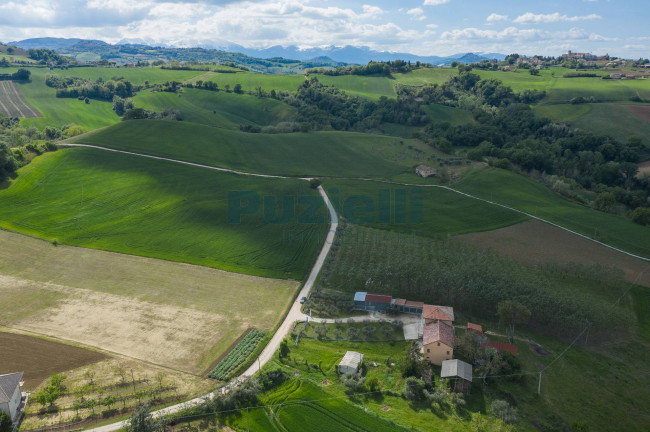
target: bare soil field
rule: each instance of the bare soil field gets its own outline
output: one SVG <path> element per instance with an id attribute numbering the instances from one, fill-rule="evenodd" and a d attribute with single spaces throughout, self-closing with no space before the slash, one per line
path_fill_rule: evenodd
<path id="1" fill-rule="evenodd" d="M 650 175 L 650 160 L 641 163 L 638 165 L 639 171 L 637 175 L 637 177 L 644 175 Z"/>
<path id="2" fill-rule="evenodd" d="M 25 390 L 33 390 L 53 374 L 66 371 L 106 359 L 106 355 L 95 351 L 89 350 L 28 335 L 5 332 L 0 332 L 0 374 L 24 371 Z"/>
<path id="3" fill-rule="evenodd" d="M 18 88 L 12 81 L 0 81 L 0 111 L 10 117 L 29 118 L 41 117 L 40 113 L 27 102 Z"/>
<path id="4" fill-rule="evenodd" d="M 0 231 L 0 312 L 0 324 L 74 342 L 193 374 L 200 374 L 250 326 L 269 331 L 280 321 L 282 313 L 290 303 L 299 283 L 294 281 L 276 280 L 225 272 L 209 268 L 81 248 L 58 246 L 36 239 L 4 231 Z"/>
<path id="5" fill-rule="evenodd" d="M 645 121 L 650 123 L 650 105 L 621 105 L 622 108 L 635 115 L 639 118 Z"/>
<path id="6" fill-rule="evenodd" d="M 631 257 L 555 227 L 538 221 L 530 221 L 491 231 L 467 234 L 458 237 L 480 248 L 490 248 L 509 258 L 514 259 L 527 265 L 536 265 L 553 261 L 560 263 L 572 262 L 582 264 L 592 264 L 596 263 L 608 267 L 617 267 L 623 271 L 627 281 L 650 287 L 650 263 Z"/>

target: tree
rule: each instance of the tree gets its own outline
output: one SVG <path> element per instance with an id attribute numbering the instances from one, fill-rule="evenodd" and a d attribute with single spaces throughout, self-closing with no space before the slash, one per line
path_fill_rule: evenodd
<path id="1" fill-rule="evenodd" d="M 10 432 L 13 430 L 13 426 L 12 421 L 8 414 L 4 411 L 0 411 L 0 432 Z"/>
<path id="2" fill-rule="evenodd" d="M 0 183 L 7 177 L 14 174 L 18 166 L 18 165 L 9 146 L 4 143 L 0 142 Z"/>
<path id="3" fill-rule="evenodd" d="M 347 393 L 350 394 L 360 391 L 364 388 L 365 378 L 361 374 L 357 373 L 347 373 L 342 375 L 340 379 L 341 381 L 347 389 Z"/>
<path id="4" fill-rule="evenodd" d="M 615 195 L 611 192 L 601 192 L 597 197 L 593 205 L 595 209 L 606 212 L 611 212 L 615 209 L 616 205 L 616 199 Z"/>
<path id="5" fill-rule="evenodd" d="M 145 403 L 137 406 L 135 411 L 127 421 L 125 429 L 128 432 L 153 432 L 164 431 L 165 421 L 161 418 L 154 419 L 152 415 L 149 411 L 149 405 Z"/>
<path id="6" fill-rule="evenodd" d="M 424 387 L 424 382 L 421 380 L 413 376 L 411 376 L 406 379 L 405 383 L 404 396 L 407 400 L 416 401 L 425 400 Z"/>
<path id="7" fill-rule="evenodd" d="M 516 409 L 510 406 L 507 401 L 501 400 L 494 400 L 490 406 L 490 411 L 493 416 L 502 420 L 506 423 L 512 423 L 516 422 L 518 418 Z"/>
<path id="8" fill-rule="evenodd" d="M 242 92 L 242 88 L 241 84 L 237 83 L 233 88 L 233 91 L 236 93 L 241 94 Z"/>
<path id="9" fill-rule="evenodd" d="M 280 346 L 279 357 L 281 358 L 285 358 L 289 355 L 290 351 L 290 349 L 287 341 L 286 339 L 282 341 Z"/>
<path id="10" fill-rule="evenodd" d="M 530 320 L 531 314 L 530 310 L 524 305 L 518 302 L 506 300 L 498 303 L 497 312 L 501 324 L 507 325 L 507 333 L 510 343 L 514 343 L 514 333 L 516 324 L 525 324 Z"/>
<path id="11" fill-rule="evenodd" d="M 31 73 L 29 70 L 20 68 L 16 73 L 12 74 L 12 79 L 19 81 L 27 81 L 30 79 Z"/>
<path id="12" fill-rule="evenodd" d="M 633 222 L 643 225 L 650 225 L 650 208 L 638 207 L 632 213 L 632 218 Z"/>
<path id="13" fill-rule="evenodd" d="M 541 74 L 537 68 L 530 68 L 529 71 L 530 75 L 537 76 Z"/>

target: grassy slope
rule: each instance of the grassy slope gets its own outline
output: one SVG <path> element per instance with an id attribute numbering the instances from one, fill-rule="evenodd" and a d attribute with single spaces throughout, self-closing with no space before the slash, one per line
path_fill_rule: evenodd
<path id="1" fill-rule="evenodd" d="M 428 84 L 441 84 L 447 81 L 452 76 L 457 75 L 457 70 L 450 68 L 431 68 L 427 69 L 420 69 L 404 74 L 394 74 L 395 78 L 398 83 L 403 85 L 418 86 L 422 86 Z"/>
<path id="2" fill-rule="evenodd" d="M 173 70 L 160 69 L 155 67 L 145 68 L 128 68 L 124 67 L 120 68 L 106 67 L 84 67 L 80 68 L 73 68 L 62 70 L 49 71 L 47 72 L 63 76 L 79 77 L 89 79 L 95 81 L 101 77 L 106 81 L 116 77 L 121 77 L 137 85 L 144 85 L 147 80 L 150 84 L 159 83 L 163 83 L 169 81 L 177 81 L 181 82 L 204 73 L 203 71 Z"/>
<path id="3" fill-rule="evenodd" d="M 630 252 L 644 256 L 650 257 L 650 228 L 641 226 L 619 216 L 600 212 L 560 198 L 543 185 L 519 175 L 503 170 L 491 169 L 468 174 L 453 186 L 455 189 L 522 210 L 581 233 L 590 237 L 595 236 L 599 240 Z"/>
<path id="4" fill-rule="evenodd" d="M 631 136 L 637 136 L 645 138 L 650 136 L 650 123 L 644 121 L 618 105 L 609 103 L 587 104 L 573 105 L 569 104 L 553 105 L 539 105 L 534 108 L 535 114 L 549 118 L 555 122 L 569 122 L 572 126 L 592 132 L 596 134 L 609 135 L 623 143 Z"/>
<path id="5" fill-rule="evenodd" d="M 198 80 L 215 82 L 222 90 L 226 84 L 232 89 L 237 84 L 241 84 L 243 91 L 254 91 L 257 87 L 261 87 L 269 93 L 272 89 L 278 90 L 295 91 L 304 80 L 304 76 L 300 75 L 270 75 L 247 72 L 233 73 L 222 73 L 209 72 L 201 73 L 188 81 L 195 82 Z"/>
<path id="6" fill-rule="evenodd" d="M 21 119 L 21 125 L 42 128 L 49 126 L 59 127 L 66 124 L 77 124 L 89 130 L 111 125 L 119 121 L 119 117 L 113 112 L 111 103 L 93 100 L 88 104 L 73 98 L 56 98 L 56 90 L 45 85 L 45 76 L 53 72 L 43 68 L 31 68 L 31 83 L 18 83 L 19 87 L 26 100 L 41 113 L 42 118 Z"/>
<path id="7" fill-rule="evenodd" d="M 514 224 L 527 219 L 526 217 L 509 210 L 489 205 L 444 189 L 427 187 L 408 187 L 376 182 L 345 180 L 325 180 L 324 185 L 330 198 L 342 216 L 353 223 L 355 217 L 370 217 L 366 222 L 356 221 L 364 225 L 408 233 L 406 241 L 412 233 L 427 236 L 450 235 L 471 232 L 490 230 Z M 390 224 L 380 223 L 378 208 L 387 202 L 392 215 Z M 373 204 L 372 210 L 364 212 L 361 203 L 355 210 L 353 197 L 361 197 Z M 398 194 L 407 193 L 408 199 L 402 206 L 395 195 L 397 190 L 402 190 Z M 421 208 L 416 202 L 418 195 L 422 201 L 421 212 L 422 216 L 421 221 L 412 218 Z M 391 200 L 388 202 L 379 198 L 382 190 L 391 192 Z M 406 211 L 405 223 L 400 223 L 395 217 L 396 213 L 402 216 Z"/>
<path id="8" fill-rule="evenodd" d="M 382 96 L 390 98 L 396 98 L 396 93 L 393 85 L 395 81 L 387 77 L 371 76 L 346 75 L 340 76 L 315 75 L 321 83 L 328 85 L 333 85 L 351 95 L 357 95 L 372 99 L 378 99 Z"/>
<path id="9" fill-rule="evenodd" d="M 330 132 L 279 134 L 255 134 L 232 131 L 184 122 L 142 121 L 132 121 L 122 123 L 79 140 L 85 143 L 174 158 L 252 172 L 297 176 L 302 175 L 329 176 L 353 176 L 386 177 L 411 171 L 419 161 L 403 153 L 408 151 L 407 145 L 422 146 L 411 139 L 400 145 L 400 138 L 358 133 Z"/>
<path id="10" fill-rule="evenodd" d="M 428 116 L 432 119 L 434 123 L 448 122 L 454 126 L 474 123 L 472 113 L 466 110 L 446 106 L 437 104 L 424 105 L 424 110 Z"/>
<path id="11" fill-rule="evenodd" d="M 261 212 L 243 217 L 241 224 L 228 223 L 228 191 L 250 190 L 274 197 L 315 195 L 306 182 L 294 180 L 268 180 L 220 173 L 210 170 L 87 149 L 70 149 L 44 155 L 19 171 L 19 175 L 9 188 L 0 192 L 0 226 L 10 229 L 67 244 L 204 265 L 232 271 L 272 277 L 301 279 L 312 264 L 318 245 L 320 224 L 298 224 L 295 218 L 287 224 L 266 224 Z M 312 240 L 287 242 L 284 237 L 287 230 L 315 234 Z"/>
<path id="12" fill-rule="evenodd" d="M 153 92 L 144 90 L 133 98 L 136 106 L 151 110 L 160 111 L 168 107 L 173 107 L 181 111 L 184 121 L 199 123 L 206 125 L 238 130 L 240 125 L 257 125 L 262 126 L 290 120 L 295 113 L 296 109 L 282 102 L 272 99 L 260 99 L 254 96 L 192 89 L 185 89 L 181 95 L 167 92 Z"/>

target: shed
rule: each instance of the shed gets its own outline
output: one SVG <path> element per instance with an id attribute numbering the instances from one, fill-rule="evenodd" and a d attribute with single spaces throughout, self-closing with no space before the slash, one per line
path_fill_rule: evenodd
<path id="1" fill-rule="evenodd" d="M 422 302 L 411 301 L 404 299 L 394 299 L 393 303 L 397 311 L 403 313 L 422 314 L 424 303 Z"/>
<path id="2" fill-rule="evenodd" d="M 415 170 L 416 174 L 424 178 L 435 176 L 437 173 L 436 169 L 432 167 L 425 165 L 418 165 Z"/>
<path id="3" fill-rule="evenodd" d="M 442 362 L 441 373 L 441 378 L 448 378 L 453 380 L 451 388 L 456 392 L 461 392 L 465 394 L 469 393 L 472 381 L 472 365 L 463 361 L 456 359 L 451 360 L 446 360 Z"/>
<path id="4" fill-rule="evenodd" d="M 497 341 L 486 341 L 483 347 L 484 349 L 489 347 L 494 348 L 497 352 L 502 353 L 503 351 L 507 351 L 514 356 L 518 355 L 517 354 L 517 346 L 509 343 Z"/>
<path id="5" fill-rule="evenodd" d="M 483 334 L 482 326 L 478 324 L 476 324 L 469 322 L 468 321 L 466 330 L 469 331 L 471 331 L 478 335 L 478 336 L 482 336 Z"/>
<path id="6" fill-rule="evenodd" d="M 351 351 L 347 351 L 343 358 L 339 364 L 339 371 L 342 373 L 357 373 L 360 366 L 363 362 L 364 355 L 358 352 Z"/>
<path id="7" fill-rule="evenodd" d="M 385 311 L 392 303 L 392 296 L 388 295 L 368 293 L 369 292 L 356 292 L 354 298 L 355 308 L 356 310 L 375 311 Z"/>
<path id="8" fill-rule="evenodd" d="M 10 418 L 15 422 L 18 418 L 20 414 L 20 405 L 22 396 L 21 389 L 21 383 L 23 375 L 23 371 L 14 373 L 0 375 L 0 411 L 3 411 L 9 414 Z"/>

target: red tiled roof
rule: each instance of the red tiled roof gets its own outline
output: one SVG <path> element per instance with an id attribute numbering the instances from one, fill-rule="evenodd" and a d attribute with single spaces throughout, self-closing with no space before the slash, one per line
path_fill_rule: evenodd
<path id="1" fill-rule="evenodd" d="M 403 299 L 395 299 L 395 303 L 393 303 L 397 306 L 404 306 L 407 302 L 407 300 Z"/>
<path id="2" fill-rule="evenodd" d="M 423 318 L 427 319 L 449 321 L 454 321 L 454 316 L 453 307 L 448 306 L 444 306 L 428 305 L 424 304 L 423 307 Z"/>
<path id="3" fill-rule="evenodd" d="M 391 303 L 392 299 L 392 296 L 388 295 L 377 294 L 367 293 L 366 296 L 365 301 L 367 302 L 380 303 Z"/>
<path id="4" fill-rule="evenodd" d="M 500 352 L 506 351 L 510 352 L 513 356 L 517 356 L 517 346 L 512 344 L 507 343 L 498 341 L 487 341 L 482 347 L 490 347 L 494 348 L 497 352 L 502 353 Z"/>
<path id="5" fill-rule="evenodd" d="M 482 334 L 483 332 L 482 327 L 481 325 L 468 322 L 467 325 L 467 330 L 473 331 L 477 333 Z"/>
<path id="6" fill-rule="evenodd" d="M 406 301 L 405 306 L 409 307 L 422 308 L 424 307 L 424 303 L 422 302 L 410 301 Z"/>
<path id="7" fill-rule="evenodd" d="M 423 333 L 423 345 L 426 346 L 432 343 L 441 342 L 450 347 L 453 347 L 454 333 L 453 327 L 441 321 L 436 321 L 425 325 Z"/>

